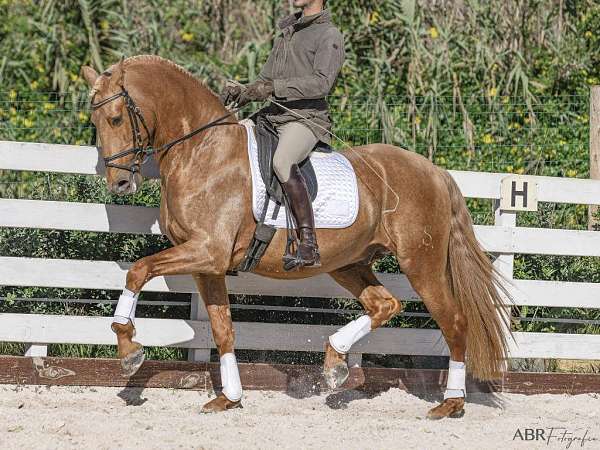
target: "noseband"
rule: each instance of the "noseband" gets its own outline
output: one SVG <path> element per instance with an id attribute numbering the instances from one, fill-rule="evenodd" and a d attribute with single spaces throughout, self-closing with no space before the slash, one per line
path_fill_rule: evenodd
<path id="1" fill-rule="evenodd" d="M 94 103 L 92 98 L 91 105 L 92 112 L 121 97 L 124 97 L 129 119 L 131 126 L 133 147 L 130 148 L 104 158 L 105 166 L 121 169 L 130 172 L 132 177 L 135 173 L 140 172 L 141 165 L 145 163 L 152 154 L 163 152 L 168 150 L 177 144 L 184 141 L 209 128 L 219 125 L 237 124 L 237 122 L 223 122 L 224 119 L 234 114 L 242 108 L 232 109 L 226 114 L 193 131 L 158 148 L 153 148 L 154 138 L 154 134 L 151 135 L 140 109 L 124 87 L 122 85 L 121 92 Z M 113 161 L 131 154 L 135 155 L 129 165 L 123 165 L 114 163 Z M 140 123 L 146 132 L 147 140 L 145 145 L 141 132 Z"/>

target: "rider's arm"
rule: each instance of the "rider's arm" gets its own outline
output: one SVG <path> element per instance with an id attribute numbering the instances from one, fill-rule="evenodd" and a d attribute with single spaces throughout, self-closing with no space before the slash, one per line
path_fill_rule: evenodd
<path id="1" fill-rule="evenodd" d="M 271 51 L 265 64 L 257 77 L 257 80 L 264 81 L 272 81 L 272 76 L 274 61 L 274 56 L 275 52 Z"/>
<path id="2" fill-rule="evenodd" d="M 326 97 L 329 93 L 334 83 L 344 61 L 344 46 L 343 35 L 336 29 L 331 29 L 323 38 L 320 43 L 316 53 L 313 65 L 313 72 L 310 76 L 295 77 L 280 79 L 274 79 L 274 91 L 275 97 L 287 100 L 308 99 L 313 99 Z"/>

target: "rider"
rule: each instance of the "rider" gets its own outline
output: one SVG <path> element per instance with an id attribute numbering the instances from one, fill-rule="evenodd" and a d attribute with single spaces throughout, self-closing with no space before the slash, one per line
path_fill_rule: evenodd
<path id="1" fill-rule="evenodd" d="M 227 85 L 221 96 L 224 104 L 236 103 L 240 107 L 252 101 L 264 101 L 270 96 L 289 109 L 284 109 L 271 103 L 256 113 L 265 115 L 277 130 L 279 140 L 273 161 L 273 168 L 289 201 L 298 231 L 299 239 L 297 266 L 320 266 L 320 257 L 315 235 L 313 210 L 305 181 L 298 166 L 310 153 L 319 140 L 329 145 L 331 122 L 326 97 L 332 90 L 344 59 L 344 42 L 342 34 L 331 21 L 330 11 L 325 8 L 327 0 L 293 0 L 294 7 L 298 7 L 302 10 L 284 18 L 278 22 L 280 30 L 267 61 L 256 81 L 247 85 Z"/>

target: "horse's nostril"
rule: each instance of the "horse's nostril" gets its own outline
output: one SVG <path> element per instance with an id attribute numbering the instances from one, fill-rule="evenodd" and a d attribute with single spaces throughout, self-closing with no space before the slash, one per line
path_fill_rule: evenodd
<path id="1" fill-rule="evenodd" d="M 127 192 L 130 186 L 130 181 L 126 179 L 120 179 L 122 180 L 115 181 L 112 186 L 114 192 L 118 194 L 123 194 Z"/>

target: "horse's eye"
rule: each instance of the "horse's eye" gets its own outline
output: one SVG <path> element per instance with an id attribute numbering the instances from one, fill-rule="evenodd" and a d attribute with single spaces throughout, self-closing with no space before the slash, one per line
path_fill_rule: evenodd
<path id="1" fill-rule="evenodd" d="M 122 116 L 117 116 L 119 117 L 115 117 L 111 118 L 111 125 L 115 126 L 119 126 L 122 122 Z"/>

